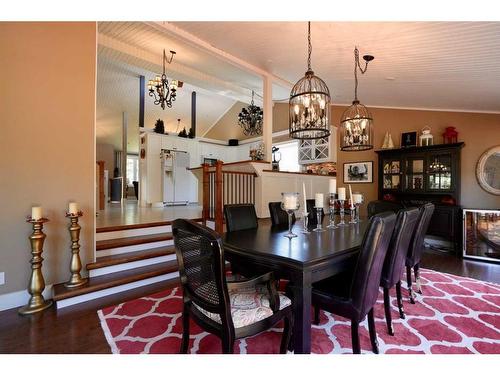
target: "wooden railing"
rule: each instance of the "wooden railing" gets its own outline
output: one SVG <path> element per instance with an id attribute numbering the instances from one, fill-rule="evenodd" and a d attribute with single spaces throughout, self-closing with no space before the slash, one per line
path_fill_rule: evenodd
<path id="1" fill-rule="evenodd" d="M 202 217 L 205 224 L 207 220 L 215 220 L 215 230 L 219 233 L 223 232 L 224 219 L 223 218 L 223 205 L 228 204 L 250 203 L 255 204 L 255 180 L 256 174 L 252 172 L 228 171 L 223 171 L 223 162 L 218 160 L 214 167 L 207 164 L 203 164 L 203 208 Z"/>

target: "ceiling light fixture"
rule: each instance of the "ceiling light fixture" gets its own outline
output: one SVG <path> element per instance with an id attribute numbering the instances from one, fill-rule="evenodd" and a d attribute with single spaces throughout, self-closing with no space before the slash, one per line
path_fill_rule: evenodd
<path id="1" fill-rule="evenodd" d="M 171 54 L 168 60 L 166 56 L 165 50 L 163 50 L 163 58 L 162 62 L 163 68 L 162 75 L 157 75 L 154 80 L 149 80 L 148 84 L 149 96 L 154 98 L 154 105 L 160 105 L 164 110 L 166 105 L 168 108 L 172 108 L 172 102 L 175 101 L 177 89 L 182 86 L 180 81 L 174 80 L 170 83 L 169 82 L 166 75 L 165 63 L 170 64 L 172 61 L 176 52 L 171 50 L 170 52 Z"/>
<path id="2" fill-rule="evenodd" d="M 330 99 L 330 92 L 325 82 L 320 78 L 315 75 L 311 68 L 311 57 L 312 51 L 310 21 L 308 24 L 308 69 L 305 74 L 294 86 L 291 91 L 289 101 L 289 137 L 297 139 L 314 139 L 325 138 L 330 135 L 329 113 Z"/>
<path id="3" fill-rule="evenodd" d="M 354 51 L 355 59 L 355 70 L 354 68 L 355 84 L 354 100 L 350 107 L 346 109 L 341 118 L 341 127 L 340 131 L 341 149 L 343 151 L 361 151 L 368 150 L 373 148 L 373 119 L 367 108 L 359 102 L 357 95 L 358 82 L 357 73 L 358 68 L 363 75 L 366 72 L 368 63 L 374 59 L 374 56 L 368 55 L 364 55 L 365 65 L 364 70 L 361 66 L 359 60 L 359 52 L 356 46 Z"/>
<path id="4" fill-rule="evenodd" d="M 263 115 L 263 110 L 258 106 L 254 105 L 254 91 L 252 91 L 252 96 L 251 103 L 248 107 L 244 107 L 238 115 L 238 123 L 243 129 L 243 133 L 246 135 L 262 135 Z"/>

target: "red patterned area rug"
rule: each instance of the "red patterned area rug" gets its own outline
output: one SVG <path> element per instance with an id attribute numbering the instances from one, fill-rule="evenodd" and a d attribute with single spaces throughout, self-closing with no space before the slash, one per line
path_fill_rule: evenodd
<path id="1" fill-rule="evenodd" d="M 417 295 L 417 304 L 411 305 L 408 301 L 406 289 L 403 293 L 406 319 L 400 319 L 393 289 L 391 299 L 395 336 L 388 336 L 385 323 L 382 292 L 375 308 L 376 325 L 381 353 L 432 353 L 439 354 L 500 353 L 500 285 L 428 270 L 421 270 L 423 295 Z M 179 287 L 97 311 L 104 332 L 113 353 L 178 353 L 182 329 L 181 321 L 182 299 Z M 331 353 L 336 354 L 351 353 L 350 322 L 338 316 L 322 312 L 320 325 L 312 327 L 312 352 L 318 354 Z M 278 326 L 257 336 L 239 340 L 235 344 L 235 353 L 278 353 L 282 329 Z M 221 353 L 221 344 L 217 337 L 202 330 L 192 321 L 190 335 L 190 353 Z M 366 319 L 359 328 L 362 353 L 371 353 Z"/>

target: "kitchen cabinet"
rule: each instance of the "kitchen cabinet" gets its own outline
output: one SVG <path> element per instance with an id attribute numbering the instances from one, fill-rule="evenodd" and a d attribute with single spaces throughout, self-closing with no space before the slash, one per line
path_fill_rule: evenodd
<path id="1" fill-rule="evenodd" d="M 305 139 L 299 141 L 298 156 L 299 164 L 304 165 L 315 163 L 332 162 L 336 162 L 337 158 L 337 127 L 331 127 L 331 133 L 328 138 L 314 139 Z"/>

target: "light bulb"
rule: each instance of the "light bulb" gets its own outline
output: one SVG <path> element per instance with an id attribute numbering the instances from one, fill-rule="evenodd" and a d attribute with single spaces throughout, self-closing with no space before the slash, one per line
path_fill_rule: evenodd
<path id="1" fill-rule="evenodd" d="M 299 106 L 296 104 L 295 104 L 294 108 L 294 112 L 297 116 L 299 113 Z"/>
<path id="2" fill-rule="evenodd" d="M 319 101 L 320 107 L 321 109 L 325 109 L 325 101 L 326 100 L 322 99 Z"/>
<path id="3" fill-rule="evenodd" d="M 310 98 L 309 96 L 305 96 L 303 102 L 304 102 L 304 106 L 307 108 L 309 108 L 310 102 Z"/>

